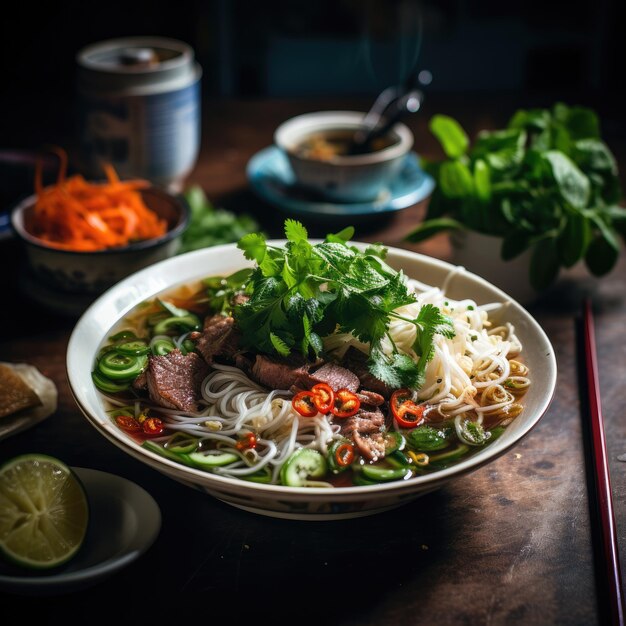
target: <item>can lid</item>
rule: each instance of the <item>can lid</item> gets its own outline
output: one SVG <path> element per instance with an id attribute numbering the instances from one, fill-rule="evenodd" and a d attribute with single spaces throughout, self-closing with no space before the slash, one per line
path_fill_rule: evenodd
<path id="1" fill-rule="evenodd" d="M 170 83 L 185 83 L 197 75 L 193 49 L 187 44 L 179 40 L 157 37 L 129 37 L 103 41 L 87 46 L 77 53 L 77 62 L 79 67 L 78 78 L 80 88 L 95 91 L 122 91 L 132 89 L 149 90 L 153 88 L 157 90 Z"/>
<path id="2" fill-rule="evenodd" d="M 160 62 L 159 59 L 158 52 L 152 48 L 142 47 L 129 47 L 120 50 L 119 57 L 119 63 L 124 66 L 145 67 L 152 67 Z"/>

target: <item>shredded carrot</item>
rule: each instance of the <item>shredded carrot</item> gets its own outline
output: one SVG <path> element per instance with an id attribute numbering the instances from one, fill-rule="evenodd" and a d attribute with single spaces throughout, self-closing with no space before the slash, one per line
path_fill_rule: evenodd
<path id="1" fill-rule="evenodd" d="M 146 180 L 129 180 L 121 181 L 113 166 L 107 163 L 104 167 L 108 183 L 90 183 L 78 174 L 67 178 L 67 155 L 62 149 L 52 148 L 61 161 L 57 183 L 43 188 L 41 163 L 36 164 L 35 181 L 36 201 L 29 232 L 51 246 L 73 251 L 90 251 L 123 246 L 135 241 L 149 239 L 164 235 L 167 230 L 166 221 L 162 219 L 144 203 L 140 190 L 151 186 Z"/>

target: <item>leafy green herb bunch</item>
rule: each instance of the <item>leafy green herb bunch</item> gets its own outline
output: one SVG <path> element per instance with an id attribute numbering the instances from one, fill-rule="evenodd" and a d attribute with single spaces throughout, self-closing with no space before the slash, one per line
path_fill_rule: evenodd
<path id="1" fill-rule="evenodd" d="M 480 132 L 472 147 L 465 131 L 454 119 L 443 115 L 433 116 L 429 127 L 440 142 L 447 158 L 441 161 L 427 163 L 426 168 L 436 179 L 437 185 L 430 202 L 425 221 L 406 238 L 416 243 L 439 232 L 466 229 L 502 238 L 501 257 L 507 262 L 531 248 L 530 280 L 535 289 L 542 290 L 554 281 L 561 267 L 571 267 L 583 258 L 592 274 L 601 276 L 613 269 L 619 254 L 619 236 L 626 237 L 626 209 L 618 205 L 621 194 L 615 158 L 601 138 L 598 117 L 592 110 L 558 103 L 551 109 L 518 110 L 503 130 Z"/>
<path id="2" fill-rule="evenodd" d="M 254 233 L 246 235 L 238 243 L 246 258 L 257 262 L 243 286 L 250 299 L 234 308 L 233 315 L 242 334 L 242 345 L 249 346 L 260 352 L 288 357 L 295 352 L 307 358 L 316 358 L 324 353 L 323 338 L 337 332 L 350 334 L 369 347 L 368 367 L 371 374 L 393 388 L 418 388 L 423 384 L 426 366 L 435 354 L 434 337 L 438 334 L 452 339 L 455 333 L 452 320 L 433 304 L 423 304 L 415 318 L 399 313 L 397 309 L 416 302 L 416 295 L 408 289 L 405 276 L 385 263 L 387 249 L 374 243 L 363 250 L 349 243 L 355 229 L 349 226 L 338 233 L 328 235 L 322 243 L 310 243 L 306 228 L 299 222 L 287 218 L 285 222 L 286 245 L 277 247 L 270 245 L 262 234 Z M 415 326 L 416 334 L 412 349 L 418 360 L 397 348 L 390 333 L 390 324 L 393 319 L 400 319 Z M 392 345 L 391 353 L 385 351 L 383 344 L 386 337 Z"/>

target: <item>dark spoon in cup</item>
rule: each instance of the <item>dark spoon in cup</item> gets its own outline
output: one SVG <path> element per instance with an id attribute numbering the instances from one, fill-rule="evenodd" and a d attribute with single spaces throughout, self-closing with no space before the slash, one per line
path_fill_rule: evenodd
<path id="1" fill-rule="evenodd" d="M 398 98 L 390 105 L 385 113 L 379 117 L 375 125 L 359 129 L 355 134 L 348 153 L 352 155 L 362 154 L 370 152 L 372 144 L 374 140 L 385 135 L 405 114 L 417 112 L 420 108 L 423 100 L 423 93 L 418 90 L 413 90 L 408 93 Z"/>
<path id="2" fill-rule="evenodd" d="M 406 81 L 401 85 L 388 87 L 379 94 L 363 121 L 363 126 L 356 131 L 348 151 L 349 155 L 363 154 L 371 151 L 371 144 L 377 138 L 383 136 L 406 114 L 418 112 L 424 99 L 423 93 L 416 85 L 426 86 L 433 80 L 430 72 L 424 70 L 420 72 L 414 71 L 410 73 Z"/>

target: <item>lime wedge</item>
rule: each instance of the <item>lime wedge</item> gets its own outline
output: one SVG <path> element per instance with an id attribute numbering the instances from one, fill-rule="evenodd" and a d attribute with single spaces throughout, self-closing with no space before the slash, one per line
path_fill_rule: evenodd
<path id="1" fill-rule="evenodd" d="M 65 562 L 75 555 L 84 541 L 89 515 L 87 498 L 81 483 L 69 467 L 57 459 L 39 454 L 30 454 L 17 457 L 7 462 L 0 470 L 0 550 L 11 560 L 22 566 L 41 569 L 55 567 Z"/>

